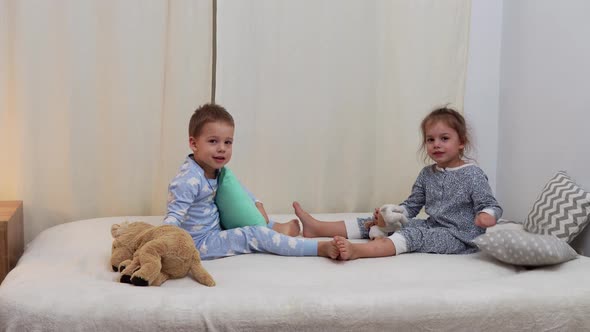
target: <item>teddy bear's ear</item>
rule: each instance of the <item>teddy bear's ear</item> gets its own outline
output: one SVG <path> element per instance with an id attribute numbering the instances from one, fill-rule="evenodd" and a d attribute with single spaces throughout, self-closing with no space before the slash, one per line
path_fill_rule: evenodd
<path id="1" fill-rule="evenodd" d="M 129 227 L 130 223 L 126 221 L 125 221 L 120 224 L 113 224 L 111 228 L 111 233 L 114 238 L 116 238 L 123 234 L 127 229 Z"/>
<path id="2" fill-rule="evenodd" d="M 118 224 L 113 224 L 111 227 L 111 234 L 113 238 L 119 237 L 117 236 L 119 235 L 118 231 L 120 227 L 120 225 Z"/>

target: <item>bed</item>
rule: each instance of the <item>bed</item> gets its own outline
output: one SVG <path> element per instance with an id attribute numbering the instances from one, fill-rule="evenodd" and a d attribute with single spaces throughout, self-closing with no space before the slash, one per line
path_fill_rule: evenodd
<path id="1" fill-rule="evenodd" d="M 82 220 L 58 225 L 44 231 L 31 241 L 17 264 L 0 286 L 0 331 L 193 331 L 197 330 L 244 331 L 310 330 L 417 331 L 458 331 L 462 330 L 507 331 L 587 330 L 590 326 L 590 258 L 582 256 L 561 264 L 536 268 L 525 268 L 503 263 L 481 252 L 468 255 L 438 255 L 413 253 L 400 256 L 342 262 L 318 257 L 283 257 L 267 254 L 250 254 L 202 262 L 216 280 L 216 287 L 205 287 L 189 277 L 167 281 L 160 287 L 138 287 L 118 282 L 119 274 L 112 271 L 109 261 L 111 241 L 110 226 L 116 222 L 141 220 L 159 225 L 163 217 L 117 217 Z M 318 219 L 335 220 L 352 214 L 317 214 Z M 275 220 L 290 220 L 291 215 L 274 215 Z M 505 223 L 490 229 L 519 226 Z"/>

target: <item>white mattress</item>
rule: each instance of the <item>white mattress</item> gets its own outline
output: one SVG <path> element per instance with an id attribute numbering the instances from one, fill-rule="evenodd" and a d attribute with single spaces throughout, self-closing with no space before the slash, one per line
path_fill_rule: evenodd
<path id="1" fill-rule="evenodd" d="M 458 255 L 407 254 L 395 257 L 339 262 L 317 257 L 283 257 L 267 254 L 251 254 L 203 262 L 216 281 L 217 286 L 210 288 L 200 285 L 189 277 L 165 282 L 161 287 L 138 287 L 118 282 L 118 273 L 112 272 L 109 262 L 111 240 L 110 225 L 127 220 L 142 220 L 158 224 L 162 217 L 114 217 L 79 221 L 60 225 L 45 231 L 29 244 L 17 266 L 6 278 L 0 287 L 0 331 L 157 331 L 234 330 L 238 331 L 319 330 L 473 331 L 505 331 L 584 330 L 590 328 L 590 258 L 582 257 L 557 266 L 527 270 L 500 263 L 482 254 Z M 317 215 L 327 221 L 345 215 Z M 277 220 L 288 220 L 288 216 L 279 216 Z"/>

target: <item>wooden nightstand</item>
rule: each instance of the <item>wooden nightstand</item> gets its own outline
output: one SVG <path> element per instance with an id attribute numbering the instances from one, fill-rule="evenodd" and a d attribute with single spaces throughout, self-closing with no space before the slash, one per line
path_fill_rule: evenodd
<path id="1" fill-rule="evenodd" d="M 23 213 L 22 201 L 0 201 L 0 284 L 4 279 L 5 277 L 12 268 L 14 268 L 24 249 Z"/>

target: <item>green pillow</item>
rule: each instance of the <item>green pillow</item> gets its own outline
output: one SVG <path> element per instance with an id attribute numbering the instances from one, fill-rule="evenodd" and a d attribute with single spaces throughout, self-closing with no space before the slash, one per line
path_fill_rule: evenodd
<path id="1" fill-rule="evenodd" d="M 215 198 L 215 202 L 218 207 L 221 225 L 225 229 L 229 229 L 247 226 L 266 226 L 267 224 L 265 219 L 259 211 L 250 197 L 233 173 L 229 168 L 225 167 L 221 169 L 218 179 L 218 186 Z"/>

